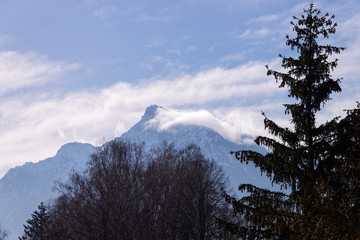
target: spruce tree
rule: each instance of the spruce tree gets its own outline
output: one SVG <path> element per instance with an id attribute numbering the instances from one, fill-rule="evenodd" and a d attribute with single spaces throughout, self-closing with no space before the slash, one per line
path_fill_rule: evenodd
<path id="1" fill-rule="evenodd" d="M 246 220 L 246 224 L 239 226 L 230 222 L 219 220 L 219 224 L 229 231 L 245 239 L 358 239 L 360 235 L 359 215 L 360 177 L 360 137 L 360 117 L 359 108 L 347 112 L 347 116 L 343 119 L 336 117 L 322 124 L 316 122 L 317 113 L 323 108 L 333 92 L 341 92 L 340 79 L 334 79 L 330 73 L 336 68 L 338 60 L 329 60 L 331 55 L 340 53 L 344 48 L 320 44 L 336 31 L 337 24 L 333 22 L 334 16 L 323 14 L 311 4 L 301 17 L 293 17 L 291 24 L 296 35 L 293 39 L 287 35 L 286 45 L 298 53 L 298 57 L 287 57 L 280 55 L 282 59 L 282 66 L 287 72 L 280 72 L 272 70 L 267 66 L 267 74 L 274 77 L 280 88 L 288 87 L 288 97 L 295 99 L 291 104 L 285 104 L 285 114 L 290 114 L 292 128 L 281 127 L 264 114 L 264 127 L 275 137 L 271 138 L 259 136 L 255 140 L 256 144 L 266 146 L 270 151 L 264 155 L 251 151 L 242 151 L 234 152 L 235 156 L 242 163 L 252 162 L 275 183 L 288 190 L 283 192 L 277 192 L 259 188 L 250 184 L 239 185 L 239 191 L 247 191 L 246 195 L 239 200 L 230 196 L 226 196 L 228 202 L 232 204 L 235 214 L 240 215 Z"/>
<path id="2" fill-rule="evenodd" d="M 27 225 L 23 225 L 24 227 L 24 232 L 23 236 L 19 237 L 19 240 L 45 240 L 50 239 L 47 237 L 46 230 L 47 226 L 48 226 L 50 221 L 50 217 L 49 213 L 43 203 L 42 201 L 41 203 L 38 207 L 38 210 L 36 210 L 31 214 L 32 218 L 27 220 Z"/>

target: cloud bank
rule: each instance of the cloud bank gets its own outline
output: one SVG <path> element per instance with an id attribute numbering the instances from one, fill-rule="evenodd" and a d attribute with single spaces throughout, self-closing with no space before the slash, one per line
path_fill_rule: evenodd
<path id="1" fill-rule="evenodd" d="M 204 125 L 214 129 L 230 140 L 248 142 L 255 136 L 266 133 L 263 128 L 261 111 L 265 112 L 269 117 L 282 125 L 287 125 L 289 116 L 284 116 L 284 110 L 281 105 L 288 102 L 286 89 L 279 89 L 273 78 L 266 76 L 265 64 L 269 64 L 271 68 L 277 69 L 281 64 L 279 59 L 257 62 L 248 62 L 233 68 L 215 67 L 204 67 L 195 74 L 184 74 L 170 78 L 149 78 L 136 83 L 132 83 L 119 81 L 112 85 L 96 89 L 73 90 L 72 92 L 60 93 L 54 88 L 48 93 L 45 89 L 46 84 L 67 80 L 67 74 L 77 69 L 81 69 L 81 64 L 50 60 L 46 57 L 34 52 L 2 51 L 0 55 L 0 136 L 0 177 L 10 168 L 28 161 L 37 161 L 55 154 L 62 144 L 72 141 L 89 142 L 94 144 L 101 138 L 109 139 L 119 136 L 139 120 L 146 107 L 152 104 L 164 106 L 168 111 L 160 112 L 154 122 L 161 131 L 177 124 L 193 124 Z M 360 99 L 360 87 L 358 83 L 359 69 L 357 65 L 360 54 L 359 16 L 355 15 L 340 24 L 335 42 L 345 43 L 347 49 L 340 56 L 339 66 L 333 75 L 345 78 L 342 82 L 343 94 L 333 96 L 334 100 L 327 105 L 324 112 L 319 119 L 320 123 L 334 116 L 344 114 L 342 110 L 355 107 L 355 101 Z M 242 29 L 229 38 L 239 37 L 243 34 L 242 39 L 250 38 L 254 33 L 266 40 L 277 43 L 278 33 L 289 27 L 289 14 L 301 12 L 303 5 L 298 5 L 286 13 L 277 15 L 267 15 L 255 19 L 249 24 L 257 24 L 256 28 Z M 241 53 L 219 56 L 220 63 L 248 59 Z M 175 60 L 172 66 L 165 56 L 155 56 L 146 63 L 162 62 L 164 67 L 181 67 Z M 118 11 L 112 8 L 97 8 L 91 13 L 97 17 L 104 17 Z M 146 42 L 148 49 L 158 48 L 165 44 L 162 39 L 154 36 L 154 41 Z M 156 19 L 148 15 L 142 15 L 139 21 L 167 21 L 167 19 Z M 270 22 L 272 27 L 275 22 L 286 18 L 286 23 L 281 23 L 273 30 L 263 22 Z M 189 44 L 187 51 L 199 51 L 200 45 Z M 4 40 L 0 36 L 0 46 Z M 39 86 L 44 88 L 38 91 Z"/>
<path id="2" fill-rule="evenodd" d="M 154 123 L 162 130 L 177 124 L 195 124 L 207 126 L 217 131 L 230 140 L 248 143 L 257 135 L 266 134 L 263 128 L 261 111 L 265 111 L 269 117 L 274 119 L 282 125 L 288 125 L 288 117 L 283 117 L 282 103 L 287 102 L 285 89 L 280 89 L 273 79 L 266 76 L 264 62 L 251 62 L 234 68 L 228 69 L 218 67 L 191 75 L 183 75 L 173 79 L 150 79 L 134 84 L 122 82 L 97 90 L 77 91 L 61 95 L 42 93 L 36 95 L 28 94 L 17 95 L 3 99 L 0 104 L 0 129 L 1 135 L 0 144 L 2 148 L 0 159 L 7 159 L 0 163 L 0 177 L 11 167 L 22 164 L 27 161 L 37 161 L 53 155 L 62 144 L 73 141 L 88 142 L 95 144 L 101 138 L 109 139 L 119 136 L 139 120 L 146 107 L 152 104 L 156 104 L 166 107 L 168 111 L 159 113 Z M 30 55 L 23 55 L 16 53 L 6 53 L 10 56 L 20 58 L 22 62 L 22 68 L 14 71 L 10 64 L 6 74 L 16 81 L 6 89 L 18 89 L 26 86 L 42 84 L 51 77 L 57 77 L 73 69 L 70 64 L 61 64 L 43 59 L 32 59 Z M 337 99 L 336 104 L 329 105 L 326 114 L 336 115 L 350 103 L 360 98 L 358 92 L 352 92 L 350 83 L 344 90 L 353 94 Z M 360 55 L 360 51 L 354 47 L 357 51 L 352 51 L 346 59 L 345 68 L 340 68 L 339 72 L 348 76 L 354 73 L 347 68 L 352 69 L 356 63 L 351 62 L 354 58 L 354 54 Z M 270 66 L 280 66 L 279 59 L 270 62 Z M 20 81 L 21 77 L 15 75 L 19 71 L 28 81 Z M 354 77 L 350 77 L 349 81 L 353 81 Z M 353 67 L 346 65 L 350 63 Z"/>
<path id="3" fill-rule="evenodd" d="M 271 79 L 265 77 L 264 63 L 254 62 L 232 69 L 215 68 L 193 75 L 184 75 L 174 79 L 153 79 L 134 84 L 119 82 L 111 86 L 97 90 L 73 92 L 60 96 L 44 93 L 40 93 L 36 95 L 28 94 L 7 98 L 0 103 L 0 131 L 2 136 L 0 143 L 3 149 L 0 153 L 0 159 L 8 159 L 0 163 L 0 175 L 4 174 L 7 169 L 11 166 L 22 164 L 26 161 L 36 161 L 54 154 L 61 144 L 72 141 L 78 141 L 94 143 L 102 137 L 111 138 L 119 136 L 137 122 L 148 105 L 156 104 L 168 107 L 186 108 L 193 105 L 196 110 L 201 106 L 218 102 L 225 102 L 233 99 L 256 102 L 259 95 L 271 97 L 280 91 Z M 39 84 L 50 76 L 63 73 L 67 67 L 48 61 L 34 61 L 27 56 L 20 56 L 23 60 L 22 75 L 29 76 L 27 82 L 17 82 L 15 86 L 19 88 L 30 84 L 34 85 Z M 230 138 L 235 139 L 236 131 L 232 135 L 224 130 L 239 123 L 232 122 L 230 113 L 225 114 L 219 119 L 210 112 L 200 111 L 201 112 L 183 116 L 181 121 L 190 122 L 204 123 L 229 135 Z M 39 63 L 32 68 L 32 62 Z M 54 70 L 51 66 L 58 66 Z M 249 129 L 242 132 L 251 132 Z M 215 126 L 210 122 L 214 121 Z"/>

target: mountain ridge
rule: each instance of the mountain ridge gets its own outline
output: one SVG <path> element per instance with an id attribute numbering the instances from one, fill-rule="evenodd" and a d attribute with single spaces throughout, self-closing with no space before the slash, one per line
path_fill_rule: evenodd
<path id="1" fill-rule="evenodd" d="M 4 229 L 11 231 L 16 236 L 21 234 L 22 230 L 22 226 L 40 202 L 47 202 L 57 196 L 51 189 L 55 181 L 66 181 L 72 170 L 81 171 L 85 169 L 86 163 L 90 156 L 97 148 L 90 144 L 78 143 L 66 143 L 57 151 L 56 155 L 36 163 L 29 163 L 10 169 L 0 180 L 0 223 Z M 148 123 L 157 116 L 159 109 L 167 111 L 165 108 L 155 105 L 151 105 L 145 111 L 139 122 L 138 122 L 126 132 L 116 139 L 121 139 L 139 143 L 145 143 L 146 150 L 159 145 L 163 142 L 173 143 L 178 148 L 182 148 L 190 144 L 195 144 L 199 146 L 205 157 L 215 160 L 223 169 L 234 189 L 241 183 L 251 183 L 265 187 L 271 187 L 270 182 L 263 176 L 261 176 L 259 170 L 250 165 L 244 165 L 237 162 L 234 156 L 230 155 L 230 151 L 243 149 L 262 150 L 250 145 L 239 145 L 227 140 L 214 130 L 204 126 L 178 124 L 164 130 L 159 131 L 158 126 Z"/>

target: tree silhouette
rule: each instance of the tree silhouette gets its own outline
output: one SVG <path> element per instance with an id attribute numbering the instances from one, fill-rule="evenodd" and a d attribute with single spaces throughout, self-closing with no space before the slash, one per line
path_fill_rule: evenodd
<path id="1" fill-rule="evenodd" d="M 38 207 L 38 210 L 36 210 L 31 214 L 32 218 L 27 220 L 27 225 L 24 225 L 24 232 L 23 236 L 19 237 L 19 240 L 44 240 L 49 239 L 46 232 L 46 229 L 49 224 L 50 220 L 50 217 L 46 207 L 44 205 L 42 201 L 41 203 Z"/>
<path id="2" fill-rule="evenodd" d="M 337 24 L 333 22 L 334 17 L 327 14 L 321 15 L 320 11 L 311 4 L 301 17 L 294 17 L 291 24 L 295 33 L 295 38 L 286 37 L 286 43 L 291 49 L 297 51 L 298 57 L 287 57 L 280 55 L 285 73 L 272 70 L 267 66 L 267 74 L 272 76 L 280 83 L 279 88 L 288 87 L 288 97 L 295 99 L 294 103 L 285 104 L 285 114 L 290 114 L 293 128 L 281 127 L 264 115 L 264 126 L 275 138 L 261 137 L 255 139 L 256 144 L 268 147 L 269 153 L 264 155 L 251 151 L 242 151 L 234 152 L 236 158 L 242 162 L 252 162 L 275 183 L 288 190 L 289 194 L 265 190 L 249 184 L 240 185 L 238 189 L 249 194 L 238 200 L 227 195 L 227 201 L 231 203 L 235 213 L 245 218 L 246 224 L 239 226 L 227 221 L 219 220 L 219 224 L 229 231 L 246 239 L 354 239 L 360 237 L 359 218 L 359 148 L 359 108 L 347 112 L 347 116 L 341 120 L 337 117 L 323 124 L 317 124 L 316 115 L 330 98 L 332 92 L 341 92 L 340 79 L 332 79 L 331 72 L 336 68 L 338 60 L 328 60 L 331 55 L 340 53 L 344 48 L 328 45 L 321 45 L 318 38 L 327 39 L 330 35 L 335 33 Z"/>
<path id="3" fill-rule="evenodd" d="M 115 140 L 106 144 L 97 152 L 91 156 L 87 170 L 83 173 L 74 173 L 69 182 L 58 186 L 61 194 L 51 209 L 51 221 L 50 232 L 54 239 L 117 239 L 121 240 L 134 239 L 150 240 L 155 239 L 163 240 L 174 239 L 196 239 L 200 240 L 211 239 L 233 239 L 221 230 L 215 225 L 215 217 L 226 217 L 231 214 L 229 206 L 225 202 L 222 195 L 222 189 L 227 189 L 227 180 L 219 166 L 205 158 L 198 147 L 192 145 L 180 150 L 171 145 L 165 143 L 152 150 L 148 153 L 144 152 L 144 146 L 120 140 Z"/>

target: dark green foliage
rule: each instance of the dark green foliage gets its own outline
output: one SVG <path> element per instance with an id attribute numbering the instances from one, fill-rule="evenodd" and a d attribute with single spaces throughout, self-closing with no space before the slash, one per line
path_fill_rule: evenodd
<path id="1" fill-rule="evenodd" d="M 50 222 L 50 217 L 46 207 L 45 207 L 43 203 L 42 203 L 38 206 L 38 210 L 36 210 L 31 214 L 32 218 L 27 220 L 28 225 L 24 225 L 24 233 L 22 237 L 19 237 L 19 240 L 46 240 L 50 238 L 47 235 L 46 230 Z"/>
<path id="2" fill-rule="evenodd" d="M 240 185 L 239 190 L 248 192 L 247 196 L 238 200 L 228 196 L 227 201 L 233 205 L 234 213 L 244 217 L 247 223 L 242 226 L 238 226 L 230 222 L 219 220 L 219 224 L 229 231 L 245 239 L 360 239 L 359 203 L 360 187 L 360 108 L 348 111 L 344 120 L 337 117 L 321 125 L 316 123 L 316 115 L 330 98 L 331 93 L 341 91 L 340 85 L 340 79 L 333 79 L 331 73 L 337 65 L 337 58 L 333 62 L 328 58 L 333 54 L 339 54 L 344 48 L 318 44 L 318 38 L 326 39 L 335 32 L 336 26 L 329 14 L 321 15 L 320 10 L 314 8 L 312 3 L 300 18 L 295 17 L 291 24 L 296 35 L 293 39 L 287 36 L 286 44 L 299 54 L 297 58 L 280 56 L 282 60 L 282 67 L 288 71 L 284 73 L 268 69 L 267 74 L 275 77 L 281 88 L 285 87 L 289 88 L 288 96 L 295 99 L 295 103 L 285 104 L 285 114 L 291 114 L 292 129 L 281 127 L 265 116 L 264 126 L 275 138 L 259 137 L 254 141 L 259 145 L 263 145 L 269 148 L 270 152 L 265 155 L 250 151 L 241 151 L 235 153 L 236 158 L 242 162 L 252 162 L 264 172 L 273 182 L 288 190 L 289 194 L 261 189 L 251 185 Z"/>

